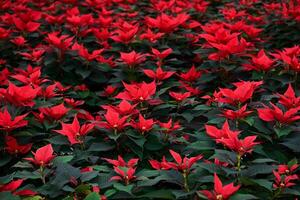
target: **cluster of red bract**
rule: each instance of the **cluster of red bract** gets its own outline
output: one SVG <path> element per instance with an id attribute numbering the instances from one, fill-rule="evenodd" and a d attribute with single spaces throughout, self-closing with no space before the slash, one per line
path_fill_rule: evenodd
<path id="1" fill-rule="evenodd" d="M 300 156 L 300 75 L 300 0 L 260 0 L 57 0 L 53 1 L 29 0 L 0 0 L 0 200 L 35 200 L 50 199 L 77 200 L 134 199 L 201 199 L 218 200 L 241 199 L 298 199 L 300 195 L 300 169 L 298 164 Z"/>

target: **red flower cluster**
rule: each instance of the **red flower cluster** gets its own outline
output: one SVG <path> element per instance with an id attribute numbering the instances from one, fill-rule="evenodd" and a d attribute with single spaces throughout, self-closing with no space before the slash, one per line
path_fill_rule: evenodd
<path id="1" fill-rule="evenodd" d="M 201 192 L 210 200 L 227 200 L 235 193 L 239 190 L 240 186 L 241 185 L 235 186 L 234 187 L 233 183 L 231 183 L 227 185 L 223 186 L 222 182 L 221 181 L 215 172 L 214 177 L 214 190 L 213 192 L 206 190 L 202 190 Z"/>
<path id="2" fill-rule="evenodd" d="M 1 0 L 0 5 L 0 165 L 1 169 L 0 186 L 0 199 L 72 199 L 77 200 L 104 199 L 203 199 L 218 200 L 241 199 L 299 199 L 300 93 L 299 89 L 300 55 L 300 1 L 224 0 L 65 0 L 51 1 L 29 0 Z"/>
<path id="3" fill-rule="evenodd" d="M 205 126 L 207 134 L 212 138 L 216 140 L 217 143 L 221 143 L 227 147 L 231 150 L 235 152 L 240 156 L 242 156 L 246 153 L 250 153 L 253 151 L 253 147 L 260 143 L 255 141 L 257 137 L 258 136 L 248 136 L 243 139 L 239 139 L 238 137 L 240 133 L 240 131 L 231 131 L 228 123 L 227 120 L 223 125 L 222 129 L 217 129 L 216 127 L 208 125 Z"/>

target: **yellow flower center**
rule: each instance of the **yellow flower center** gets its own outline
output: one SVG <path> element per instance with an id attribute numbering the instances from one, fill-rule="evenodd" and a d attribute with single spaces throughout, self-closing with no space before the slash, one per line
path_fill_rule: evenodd
<path id="1" fill-rule="evenodd" d="M 223 196 L 220 194 L 216 196 L 216 199 L 219 200 L 223 200 Z"/>

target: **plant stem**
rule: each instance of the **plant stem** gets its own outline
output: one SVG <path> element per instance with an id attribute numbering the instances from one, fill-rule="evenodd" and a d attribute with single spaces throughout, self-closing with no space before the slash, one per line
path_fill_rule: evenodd
<path id="1" fill-rule="evenodd" d="M 164 133 L 164 142 L 168 142 L 169 136 L 169 134 L 168 133 Z"/>
<path id="2" fill-rule="evenodd" d="M 140 108 L 143 109 L 144 107 L 142 100 L 140 103 Z"/>
<path id="3" fill-rule="evenodd" d="M 239 153 L 237 156 L 237 167 L 236 165 L 237 173 L 237 180 L 238 184 L 241 184 L 241 178 L 240 180 L 241 173 L 240 175 L 241 169 L 241 156 Z"/>
<path id="4" fill-rule="evenodd" d="M 237 118 L 235 121 L 236 129 L 239 129 L 239 122 Z"/>
<path id="5" fill-rule="evenodd" d="M 238 174 L 241 170 L 241 156 L 239 153 L 237 156 L 237 166 Z"/>
<path id="6" fill-rule="evenodd" d="M 272 199 L 273 200 L 273 199 L 277 199 L 277 197 L 281 194 L 282 188 L 279 188 L 279 189 L 275 191 L 273 196 Z"/>
<path id="7" fill-rule="evenodd" d="M 80 144 L 80 146 L 82 151 L 85 150 L 85 146 L 83 140 Z"/>
<path id="8" fill-rule="evenodd" d="M 40 171 L 41 179 L 44 185 L 45 183 L 46 185 L 46 181 L 45 178 L 46 178 L 44 173 L 44 169 L 43 166 L 40 166 Z"/>
<path id="9" fill-rule="evenodd" d="M 187 192 L 191 191 L 189 190 L 188 181 L 188 175 L 187 171 L 183 170 L 185 171 L 182 173 L 184 181 L 184 188 L 186 192 Z"/>

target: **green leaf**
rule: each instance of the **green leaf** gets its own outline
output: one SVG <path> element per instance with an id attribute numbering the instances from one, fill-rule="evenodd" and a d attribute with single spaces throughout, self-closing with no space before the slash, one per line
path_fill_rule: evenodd
<path id="1" fill-rule="evenodd" d="M 155 151 L 161 150 L 164 146 L 163 145 L 159 139 L 160 136 L 159 133 L 154 133 L 156 134 L 149 134 L 147 137 L 147 139 L 144 146 L 146 150 Z"/>
<path id="2" fill-rule="evenodd" d="M 210 172 L 211 173 L 215 173 L 213 172 L 219 173 L 221 172 L 221 168 L 212 163 L 213 164 L 209 163 L 199 163 L 198 166 L 202 168 L 200 169 L 204 169 Z"/>
<path id="3" fill-rule="evenodd" d="M 0 167 L 1 167 L 7 164 L 11 161 L 11 156 L 7 155 L 9 154 L 5 154 L 1 156 L 0 163 Z"/>
<path id="4" fill-rule="evenodd" d="M 211 119 L 206 123 L 211 124 L 222 124 L 226 121 L 225 120 L 224 118 L 216 117 L 212 119 Z"/>
<path id="5" fill-rule="evenodd" d="M 137 185 L 138 185 L 138 187 L 152 186 L 155 185 L 161 181 L 166 180 L 168 180 L 168 177 L 163 175 L 156 177 L 153 179 L 148 179 L 140 181 L 139 181 Z"/>
<path id="6" fill-rule="evenodd" d="M 285 136 L 289 135 L 292 131 L 292 128 L 290 127 L 284 127 L 280 128 L 274 128 L 274 130 L 276 134 L 279 138 Z"/>
<path id="7" fill-rule="evenodd" d="M 101 198 L 99 194 L 95 192 L 93 192 L 91 193 L 84 198 L 84 200 L 99 200 Z"/>
<path id="8" fill-rule="evenodd" d="M 288 162 L 288 166 L 290 167 L 294 165 L 298 164 L 298 160 L 296 158 L 292 159 L 292 160 Z"/>
<path id="9" fill-rule="evenodd" d="M 266 144 L 263 146 L 263 150 L 266 155 L 267 155 L 266 157 L 273 159 L 279 162 L 280 163 L 285 163 L 289 161 L 290 160 L 287 156 L 286 153 L 284 153 L 281 149 L 283 148 L 279 145 L 273 144 Z"/>
<path id="10" fill-rule="evenodd" d="M 8 192 L 0 192 L 0 199 L 3 200 L 20 200 L 22 199 L 18 196 L 14 196 L 12 193 Z"/>
<path id="11" fill-rule="evenodd" d="M 287 147 L 295 152 L 299 153 L 300 151 L 300 135 L 298 134 L 294 137 L 289 138 L 285 140 L 283 141 L 285 142 L 281 143 L 281 144 Z"/>
<path id="12" fill-rule="evenodd" d="M 194 196 L 194 192 L 196 191 L 185 192 L 187 191 L 181 190 L 172 190 L 172 194 L 175 195 L 175 199 L 192 199 L 192 196 Z"/>
<path id="13" fill-rule="evenodd" d="M 136 176 L 140 177 L 138 176 L 151 177 L 157 176 L 159 175 L 159 171 L 157 170 L 141 169 L 143 170 L 140 170 L 137 174 L 136 172 Z"/>
<path id="14" fill-rule="evenodd" d="M 134 186 L 135 185 L 126 185 L 126 186 L 119 183 L 114 183 L 113 185 L 115 189 L 119 190 L 117 191 L 122 191 L 127 193 L 132 194 L 132 190 Z"/>
<path id="15" fill-rule="evenodd" d="M 185 118 L 185 119 L 188 123 L 192 121 L 194 119 L 194 115 L 188 112 L 185 112 L 180 115 Z"/>
<path id="16" fill-rule="evenodd" d="M 246 117 L 246 118 L 242 120 L 242 121 L 246 122 L 249 126 L 253 126 L 255 121 L 253 117 Z"/>
<path id="17" fill-rule="evenodd" d="M 43 200 L 43 197 L 39 196 L 31 196 L 33 197 L 29 197 L 22 199 L 25 200 Z"/>
<path id="18" fill-rule="evenodd" d="M 75 191 L 76 190 L 72 187 L 68 185 L 65 185 L 62 189 L 63 191 L 70 192 L 71 193 Z"/>
<path id="19" fill-rule="evenodd" d="M 108 72 L 111 71 L 111 67 L 106 63 L 100 63 L 102 64 L 98 64 L 97 66 L 100 70 L 104 72 Z"/>
<path id="20" fill-rule="evenodd" d="M 237 194 L 233 195 L 231 198 L 230 196 L 230 200 L 248 200 L 257 199 L 259 198 L 255 196 L 250 194 Z"/>
<path id="21" fill-rule="evenodd" d="M 109 167 L 100 165 L 95 165 L 97 166 L 93 166 L 93 169 L 100 172 L 110 172 L 111 170 Z"/>
<path id="22" fill-rule="evenodd" d="M 78 185 L 75 189 L 76 193 L 84 193 L 88 191 L 90 191 L 90 185 L 86 184 L 82 184 Z"/>
<path id="23" fill-rule="evenodd" d="M 15 168 L 25 168 L 23 169 L 28 168 L 32 168 L 32 164 L 28 162 L 22 162 L 20 161 L 18 162 L 14 165 L 12 166 Z"/>
<path id="24" fill-rule="evenodd" d="M 164 93 L 168 91 L 171 87 L 165 87 L 167 88 L 163 88 L 158 91 L 157 91 L 156 95 L 159 96 Z"/>
<path id="25" fill-rule="evenodd" d="M 271 174 L 272 172 L 275 168 L 274 166 L 265 164 L 254 164 L 249 166 L 247 166 L 249 167 L 241 172 L 242 176 L 246 176 L 248 177 L 255 176 L 261 174 Z"/>
<path id="26" fill-rule="evenodd" d="M 75 178 L 79 178 L 81 175 L 80 169 L 73 167 L 73 166 L 66 163 L 63 163 L 60 162 L 55 164 L 55 166 L 57 166 L 56 170 L 56 174 L 54 179 L 52 180 L 51 184 L 54 185 L 59 188 L 63 187 L 63 186 L 69 182 L 71 177 Z"/>
<path id="27" fill-rule="evenodd" d="M 144 144 L 145 144 L 146 140 L 144 136 L 136 137 L 129 136 L 129 137 L 131 140 L 132 141 L 140 147 L 143 148 Z"/>
<path id="28" fill-rule="evenodd" d="M 55 136 L 47 140 L 52 144 L 59 145 L 68 145 L 70 144 L 67 138 L 68 137 L 66 137 L 62 135 L 59 135 Z"/>
<path id="29" fill-rule="evenodd" d="M 91 180 L 98 176 L 99 172 L 95 171 L 91 171 L 93 172 L 86 172 L 82 173 L 81 177 L 80 178 L 82 182 L 86 182 Z"/>
<path id="30" fill-rule="evenodd" d="M 272 187 L 273 183 L 272 182 L 265 179 L 254 179 L 254 182 L 259 185 L 269 190 L 272 190 Z"/>
<path id="31" fill-rule="evenodd" d="M 74 200 L 74 198 L 69 196 L 66 197 L 61 200 Z"/>
<path id="32" fill-rule="evenodd" d="M 252 179 L 244 177 L 241 177 L 241 181 L 245 186 L 249 186 L 249 185 L 253 186 L 257 186 L 257 185 L 262 187 L 266 189 L 271 192 L 272 191 L 272 187 L 273 183 L 270 181 L 263 179 Z"/>
<path id="33" fill-rule="evenodd" d="M 110 189 L 108 190 L 103 194 L 108 198 L 114 195 L 114 194 L 118 191 L 114 189 Z"/>
<path id="34" fill-rule="evenodd" d="M 61 162 L 62 163 L 66 163 L 70 162 L 73 158 L 75 156 L 71 155 L 67 155 L 69 156 L 58 156 L 53 160 L 53 164 L 54 162 L 55 164 Z"/>
<path id="35" fill-rule="evenodd" d="M 216 149 L 215 152 L 215 157 L 217 157 L 220 161 L 225 162 L 231 163 L 234 164 L 236 163 L 236 159 L 237 157 L 236 153 L 225 150 Z"/>
<path id="36" fill-rule="evenodd" d="M 212 108 L 206 105 L 202 104 L 203 105 L 197 105 L 197 106 L 193 108 L 193 110 L 197 110 L 198 112 L 198 110 L 207 111 L 212 109 Z"/>
<path id="37" fill-rule="evenodd" d="M 90 92 L 88 91 L 79 91 L 78 93 L 81 98 L 83 99 L 87 98 L 90 94 Z"/>
<path id="38" fill-rule="evenodd" d="M 138 197 L 142 198 L 146 198 L 153 199 L 153 198 L 158 199 L 174 199 L 174 197 L 171 190 L 154 190 L 154 191 L 147 193 Z"/>
<path id="39" fill-rule="evenodd" d="M 79 66 L 76 70 L 76 74 L 80 75 L 83 79 L 87 78 L 90 74 L 91 76 L 92 71 L 88 69 L 84 69 L 86 68 L 82 66 L 80 68 Z"/>
<path id="40" fill-rule="evenodd" d="M 297 190 L 296 188 L 284 188 L 286 189 L 282 192 L 285 194 L 290 194 L 298 196 L 300 196 L 300 191 L 298 186 Z"/>
<path id="41" fill-rule="evenodd" d="M 0 185 L 8 183 L 13 180 L 13 175 L 15 174 L 12 174 L 8 175 L 0 177 Z"/>
<path id="42" fill-rule="evenodd" d="M 273 163 L 278 162 L 274 160 L 269 158 L 268 158 L 260 158 L 253 160 L 252 163 L 266 163 L 271 162 Z"/>
<path id="43" fill-rule="evenodd" d="M 89 147 L 88 151 L 96 151 L 94 152 L 103 151 L 108 151 L 113 149 L 114 147 L 114 145 L 102 142 L 103 143 L 94 143 Z"/>
<path id="44" fill-rule="evenodd" d="M 158 110 L 169 108 L 174 108 L 177 106 L 173 104 L 161 104 L 163 105 L 159 105 L 155 107 L 154 107 L 153 111 Z"/>
<path id="45" fill-rule="evenodd" d="M 211 140 L 208 140 L 204 141 L 197 141 L 187 146 L 187 149 L 200 150 L 211 150 L 215 149 L 215 145 L 213 141 Z"/>
<path id="46" fill-rule="evenodd" d="M 14 176 L 15 178 L 28 179 L 40 179 L 40 175 L 38 171 L 31 172 L 27 171 L 17 171 L 15 175 Z"/>
<path id="47" fill-rule="evenodd" d="M 265 123 L 261 120 L 259 119 L 255 119 L 253 126 L 259 131 L 257 132 L 262 132 L 268 135 L 273 133 L 267 128 Z"/>

